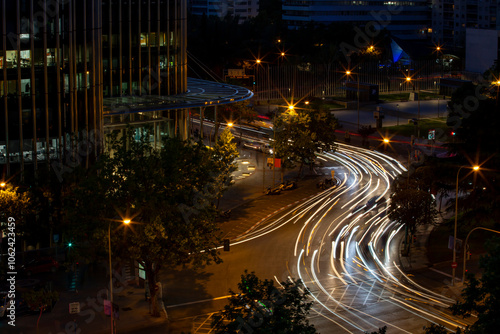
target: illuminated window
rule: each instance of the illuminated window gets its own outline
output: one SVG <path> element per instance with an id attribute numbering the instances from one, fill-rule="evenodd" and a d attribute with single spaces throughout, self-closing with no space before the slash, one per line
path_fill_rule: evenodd
<path id="1" fill-rule="evenodd" d="M 142 34 L 142 32 L 140 36 L 141 36 L 140 42 L 141 46 L 147 46 L 148 41 L 147 34 Z"/>

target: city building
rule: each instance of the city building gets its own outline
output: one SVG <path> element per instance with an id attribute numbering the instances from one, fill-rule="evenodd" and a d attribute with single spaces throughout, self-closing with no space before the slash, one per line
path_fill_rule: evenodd
<path id="1" fill-rule="evenodd" d="M 187 78 L 186 28 L 187 2 L 182 0 L 0 0 L 0 29 L 2 33 L 2 45 L 0 49 L 0 164 L 4 175 L 29 166 L 36 168 L 38 163 L 51 160 L 61 160 L 70 153 L 79 155 L 78 159 L 88 161 L 102 149 L 104 134 L 116 130 L 122 130 L 129 124 L 135 127 L 151 126 L 155 131 L 152 140 L 156 145 L 164 135 L 187 138 L 189 109 L 234 102 L 250 98 L 253 93 L 240 87 Z M 87 142 L 84 149 L 74 145 L 83 141 Z"/>
<path id="2" fill-rule="evenodd" d="M 499 58 L 500 52 L 500 30 L 493 30 L 470 28 L 466 28 L 465 66 L 465 70 L 474 73 L 484 73 L 493 66 Z"/>
<path id="3" fill-rule="evenodd" d="M 228 15 L 232 17 L 239 17 L 239 23 L 243 22 L 249 18 L 257 16 L 259 9 L 259 0 L 249 0 L 245 1 L 229 0 L 189 0 L 189 10 L 192 15 L 197 15 L 216 16 L 220 18 L 224 18 Z"/>
<path id="4" fill-rule="evenodd" d="M 374 30 L 379 31 L 385 27 L 392 35 L 404 40 L 426 39 L 431 29 L 431 15 L 430 0 L 400 1 L 360 0 L 362 1 L 328 0 L 305 1 L 289 0 L 284 0 L 282 5 L 283 13 L 283 19 L 290 29 L 297 29 L 305 25 L 312 23 L 324 24 L 337 23 L 350 23 L 363 28 L 368 39 Z"/>
<path id="5" fill-rule="evenodd" d="M 466 44 L 466 32 L 467 28 L 472 28 L 490 30 L 500 30 L 500 22 L 497 21 L 499 7 L 499 0 L 487 0 L 483 1 L 471 0 L 434 0 L 432 6 L 432 38 L 434 43 L 441 45 L 450 50 L 463 49 Z"/>

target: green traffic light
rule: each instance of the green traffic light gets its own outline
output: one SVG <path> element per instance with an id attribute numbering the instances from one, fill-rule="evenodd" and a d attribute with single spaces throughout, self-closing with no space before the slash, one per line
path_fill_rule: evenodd
<path id="1" fill-rule="evenodd" d="M 70 241 L 68 244 L 68 247 L 72 247 L 72 243 Z"/>

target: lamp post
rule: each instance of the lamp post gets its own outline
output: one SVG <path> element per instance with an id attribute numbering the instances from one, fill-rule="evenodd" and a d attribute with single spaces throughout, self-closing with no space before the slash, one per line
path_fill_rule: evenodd
<path id="1" fill-rule="evenodd" d="M 359 132 L 360 124 L 360 102 L 360 97 L 359 74 L 356 76 L 357 80 L 357 129 Z M 346 71 L 346 75 L 349 76 L 354 75 L 350 70 Z"/>
<path id="2" fill-rule="evenodd" d="M 443 77 L 443 71 L 444 71 L 442 55 L 442 51 L 440 46 L 436 46 L 436 53 L 438 57 L 438 61 L 440 65 L 441 71 L 441 77 Z"/>
<path id="3" fill-rule="evenodd" d="M 455 280 L 456 268 L 454 264 L 456 263 L 456 248 L 457 228 L 458 206 L 458 188 L 459 174 L 462 168 L 470 168 L 474 170 L 475 171 L 479 170 L 479 166 L 472 166 L 474 167 L 466 166 L 461 166 L 457 172 L 456 183 L 456 190 L 455 211 L 454 233 L 453 242 L 453 249 L 452 270 L 452 278 L 451 285 L 454 286 L 455 282 Z"/>
<path id="4" fill-rule="evenodd" d="M 409 84 L 412 80 L 416 80 L 417 82 L 417 100 L 418 106 L 417 123 L 417 137 L 420 138 L 420 97 L 420 83 L 418 78 L 416 79 L 412 79 L 409 75 L 407 78 L 406 76 L 406 80 Z M 413 86 L 413 83 L 412 84 Z"/>
<path id="5" fill-rule="evenodd" d="M 397 109 L 397 126 L 399 126 L 399 104 L 396 105 Z"/>
<path id="6" fill-rule="evenodd" d="M 500 234 L 500 231 L 490 229 L 482 227 L 476 227 L 469 232 L 466 238 L 465 245 L 465 249 L 467 246 L 468 238 L 473 231 L 480 229 L 496 233 Z M 466 253 L 464 250 L 463 263 L 463 273 L 462 282 L 465 282 L 466 264 Z"/>
<path id="7" fill-rule="evenodd" d="M 111 322 L 111 334 L 115 333 L 114 326 L 114 321 L 112 305 L 113 305 L 113 291 L 112 272 L 112 268 L 111 247 L 111 237 L 110 239 L 111 232 L 110 227 L 111 229 L 111 224 L 112 220 L 110 220 L 108 224 L 108 243 L 109 265 L 109 269 L 110 283 L 108 299 L 111 303 L 111 312 L 110 316 Z M 123 224 L 127 225 L 132 221 L 129 219 L 124 219 L 122 222 Z"/>

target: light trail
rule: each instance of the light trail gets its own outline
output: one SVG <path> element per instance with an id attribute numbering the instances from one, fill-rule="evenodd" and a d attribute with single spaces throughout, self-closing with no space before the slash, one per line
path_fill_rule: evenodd
<path id="1" fill-rule="evenodd" d="M 342 183 L 344 187 L 327 197 L 320 198 L 310 205 L 316 207 L 308 210 L 308 216 L 302 217 L 302 224 L 295 241 L 294 254 L 297 258 L 297 271 L 302 281 L 302 272 L 307 272 L 311 280 L 303 284 L 310 292 L 309 284 L 313 284 L 319 290 L 311 295 L 317 304 L 315 308 L 322 317 L 338 325 L 343 331 L 352 332 L 344 325 L 340 326 L 339 321 L 344 322 L 359 331 L 359 323 L 375 326 L 367 321 L 369 317 L 405 333 L 410 332 L 393 324 L 390 320 L 378 319 L 352 304 L 359 299 L 359 305 L 365 305 L 370 296 L 401 312 L 405 312 L 426 321 L 453 326 L 461 326 L 461 322 L 453 320 L 452 314 L 443 316 L 441 308 L 447 308 L 453 301 L 419 285 L 404 274 L 401 269 L 391 257 L 398 247 L 404 225 L 395 223 L 388 218 L 390 200 L 384 200 L 390 190 L 390 184 L 395 177 L 407 170 L 399 161 L 381 153 L 340 144 L 337 152 L 321 154 L 323 160 L 337 163 L 346 170 Z M 347 295 L 353 300 L 349 304 L 342 301 Z M 349 287 L 357 287 L 356 293 L 349 292 Z"/>

